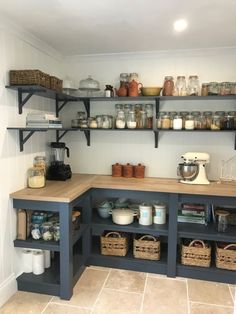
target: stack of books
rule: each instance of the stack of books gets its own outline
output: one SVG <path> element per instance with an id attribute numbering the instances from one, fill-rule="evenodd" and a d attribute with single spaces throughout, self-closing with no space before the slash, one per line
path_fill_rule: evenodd
<path id="1" fill-rule="evenodd" d="M 56 116 L 52 114 L 43 113 L 28 113 L 26 119 L 26 127 L 31 128 L 62 128 L 62 122 Z"/>
<path id="2" fill-rule="evenodd" d="M 184 222 L 202 224 L 206 224 L 208 219 L 207 218 L 207 211 L 205 205 L 201 204 L 186 203 L 182 203 L 178 211 L 178 222 Z"/>

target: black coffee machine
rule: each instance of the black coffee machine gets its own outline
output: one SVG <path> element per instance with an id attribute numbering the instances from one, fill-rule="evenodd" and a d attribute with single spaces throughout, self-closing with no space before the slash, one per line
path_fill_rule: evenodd
<path id="1" fill-rule="evenodd" d="M 51 162 L 49 167 L 48 167 L 46 176 L 47 180 L 51 180 L 64 181 L 70 178 L 71 178 L 72 174 L 70 166 L 71 165 L 65 164 L 64 163 L 65 149 L 66 151 L 67 157 L 69 157 L 69 151 L 68 147 L 66 147 L 65 143 L 59 142 L 51 142 Z"/>

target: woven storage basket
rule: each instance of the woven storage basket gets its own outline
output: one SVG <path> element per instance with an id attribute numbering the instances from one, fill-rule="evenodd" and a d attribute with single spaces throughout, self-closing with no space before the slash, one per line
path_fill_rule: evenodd
<path id="1" fill-rule="evenodd" d="M 133 241 L 133 254 L 135 258 L 145 259 L 152 260 L 160 260 L 160 239 L 151 235 L 143 235 L 142 237 L 138 239 L 135 237 Z"/>
<path id="2" fill-rule="evenodd" d="M 39 70 L 10 70 L 9 74 L 10 76 L 10 85 L 39 85 L 48 88 L 50 88 L 50 76 L 47 74 Z"/>
<path id="3" fill-rule="evenodd" d="M 216 263 L 216 267 L 219 268 L 231 270 L 236 270 L 236 243 L 227 245 L 223 248 L 221 248 L 216 244 L 216 249 L 215 253 Z"/>
<path id="4" fill-rule="evenodd" d="M 103 255 L 107 255 L 124 256 L 127 254 L 128 250 L 128 235 L 124 233 L 116 232 L 108 232 L 108 233 L 101 236 L 100 238 L 101 250 L 101 254 Z"/>
<path id="5" fill-rule="evenodd" d="M 185 246 L 183 243 L 181 246 L 181 263 L 184 265 L 197 266 L 206 267 L 210 267 L 211 259 L 211 247 L 209 244 L 205 244 L 202 240 L 194 240 L 188 245 L 190 246 Z M 202 246 L 193 246 L 197 244 Z"/>
<path id="6" fill-rule="evenodd" d="M 50 76 L 50 88 L 53 90 L 61 92 L 62 90 L 62 85 L 63 81 L 54 76 Z"/>

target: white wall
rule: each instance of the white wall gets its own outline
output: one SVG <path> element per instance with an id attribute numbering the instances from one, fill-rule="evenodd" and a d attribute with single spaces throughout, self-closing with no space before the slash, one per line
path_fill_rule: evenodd
<path id="1" fill-rule="evenodd" d="M 19 262 L 19 256 L 13 246 L 13 242 L 16 234 L 16 213 L 12 206 L 12 202 L 9 198 L 9 194 L 26 186 L 26 174 L 27 170 L 32 164 L 34 156 L 39 155 L 45 155 L 46 146 L 48 141 L 56 139 L 53 131 L 46 133 L 37 133 L 32 136 L 26 144 L 23 152 L 19 151 L 18 133 L 15 131 L 10 131 L 5 128 L 12 126 L 25 126 L 25 121 L 26 113 L 30 111 L 43 111 L 52 112 L 55 108 L 52 101 L 34 96 L 30 100 L 24 107 L 22 115 L 18 115 L 17 92 L 4 88 L 8 83 L 8 73 L 9 69 L 40 69 L 46 72 L 63 78 L 63 70 L 62 59 L 51 49 L 28 34 L 2 21 L 1 19 L 0 28 L 0 123 L 0 218 L 0 306 L 15 292 L 16 288 L 15 274 L 18 274 L 21 270 Z"/>
<path id="2" fill-rule="evenodd" d="M 111 174 L 111 165 L 116 162 L 124 163 L 129 162 L 133 163 L 142 162 L 147 166 L 146 176 L 165 177 L 176 177 L 176 168 L 182 154 L 187 151 L 205 151 L 210 154 L 211 162 L 208 168 L 209 177 L 216 180 L 219 176 L 221 160 L 227 159 L 235 155 L 234 146 L 234 133 L 221 133 L 217 134 L 203 133 L 188 134 L 184 133 L 161 133 L 158 150 L 154 148 L 154 137 L 153 133 L 139 132 L 106 132 L 92 131 L 91 136 L 91 146 L 87 148 L 84 135 L 77 132 L 67 135 L 67 143 L 71 149 L 70 163 L 74 172 Z M 236 81 L 236 48 L 213 49 L 181 51 L 165 51 L 157 53 L 120 54 L 72 57 L 66 59 L 66 73 L 78 81 L 90 75 L 100 82 L 103 91 L 105 83 L 118 87 L 119 81 L 119 73 L 124 72 L 137 72 L 144 86 L 162 86 L 164 75 L 183 75 L 187 77 L 192 74 L 198 74 L 201 82 L 220 81 Z M 192 101 L 186 102 L 174 101 L 163 103 L 161 110 L 173 111 L 190 110 L 209 111 L 224 110 L 236 110 L 235 101 L 212 101 L 202 102 Z M 95 102 L 91 107 L 91 114 L 106 113 L 114 113 L 115 102 Z M 64 122 L 70 125 L 70 120 L 75 116 L 78 109 L 83 109 L 83 105 L 72 104 L 66 108 L 67 116 Z"/>

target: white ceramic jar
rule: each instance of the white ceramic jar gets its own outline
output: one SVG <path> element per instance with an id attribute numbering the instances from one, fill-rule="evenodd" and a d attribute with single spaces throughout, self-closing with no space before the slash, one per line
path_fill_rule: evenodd
<path id="1" fill-rule="evenodd" d="M 166 206 L 163 204 L 154 204 L 155 213 L 154 218 L 154 224 L 165 224 L 166 222 Z"/>
<path id="2" fill-rule="evenodd" d="M 140 216 L 139 220 L 139 224 L 147 226 L 148 225 L 152 225 L 153 221 L 152 216 L 152 206 L 150 205 L 145 204 L 141 204 L 140 206 L 139 204 L 139 216 Z"/>

